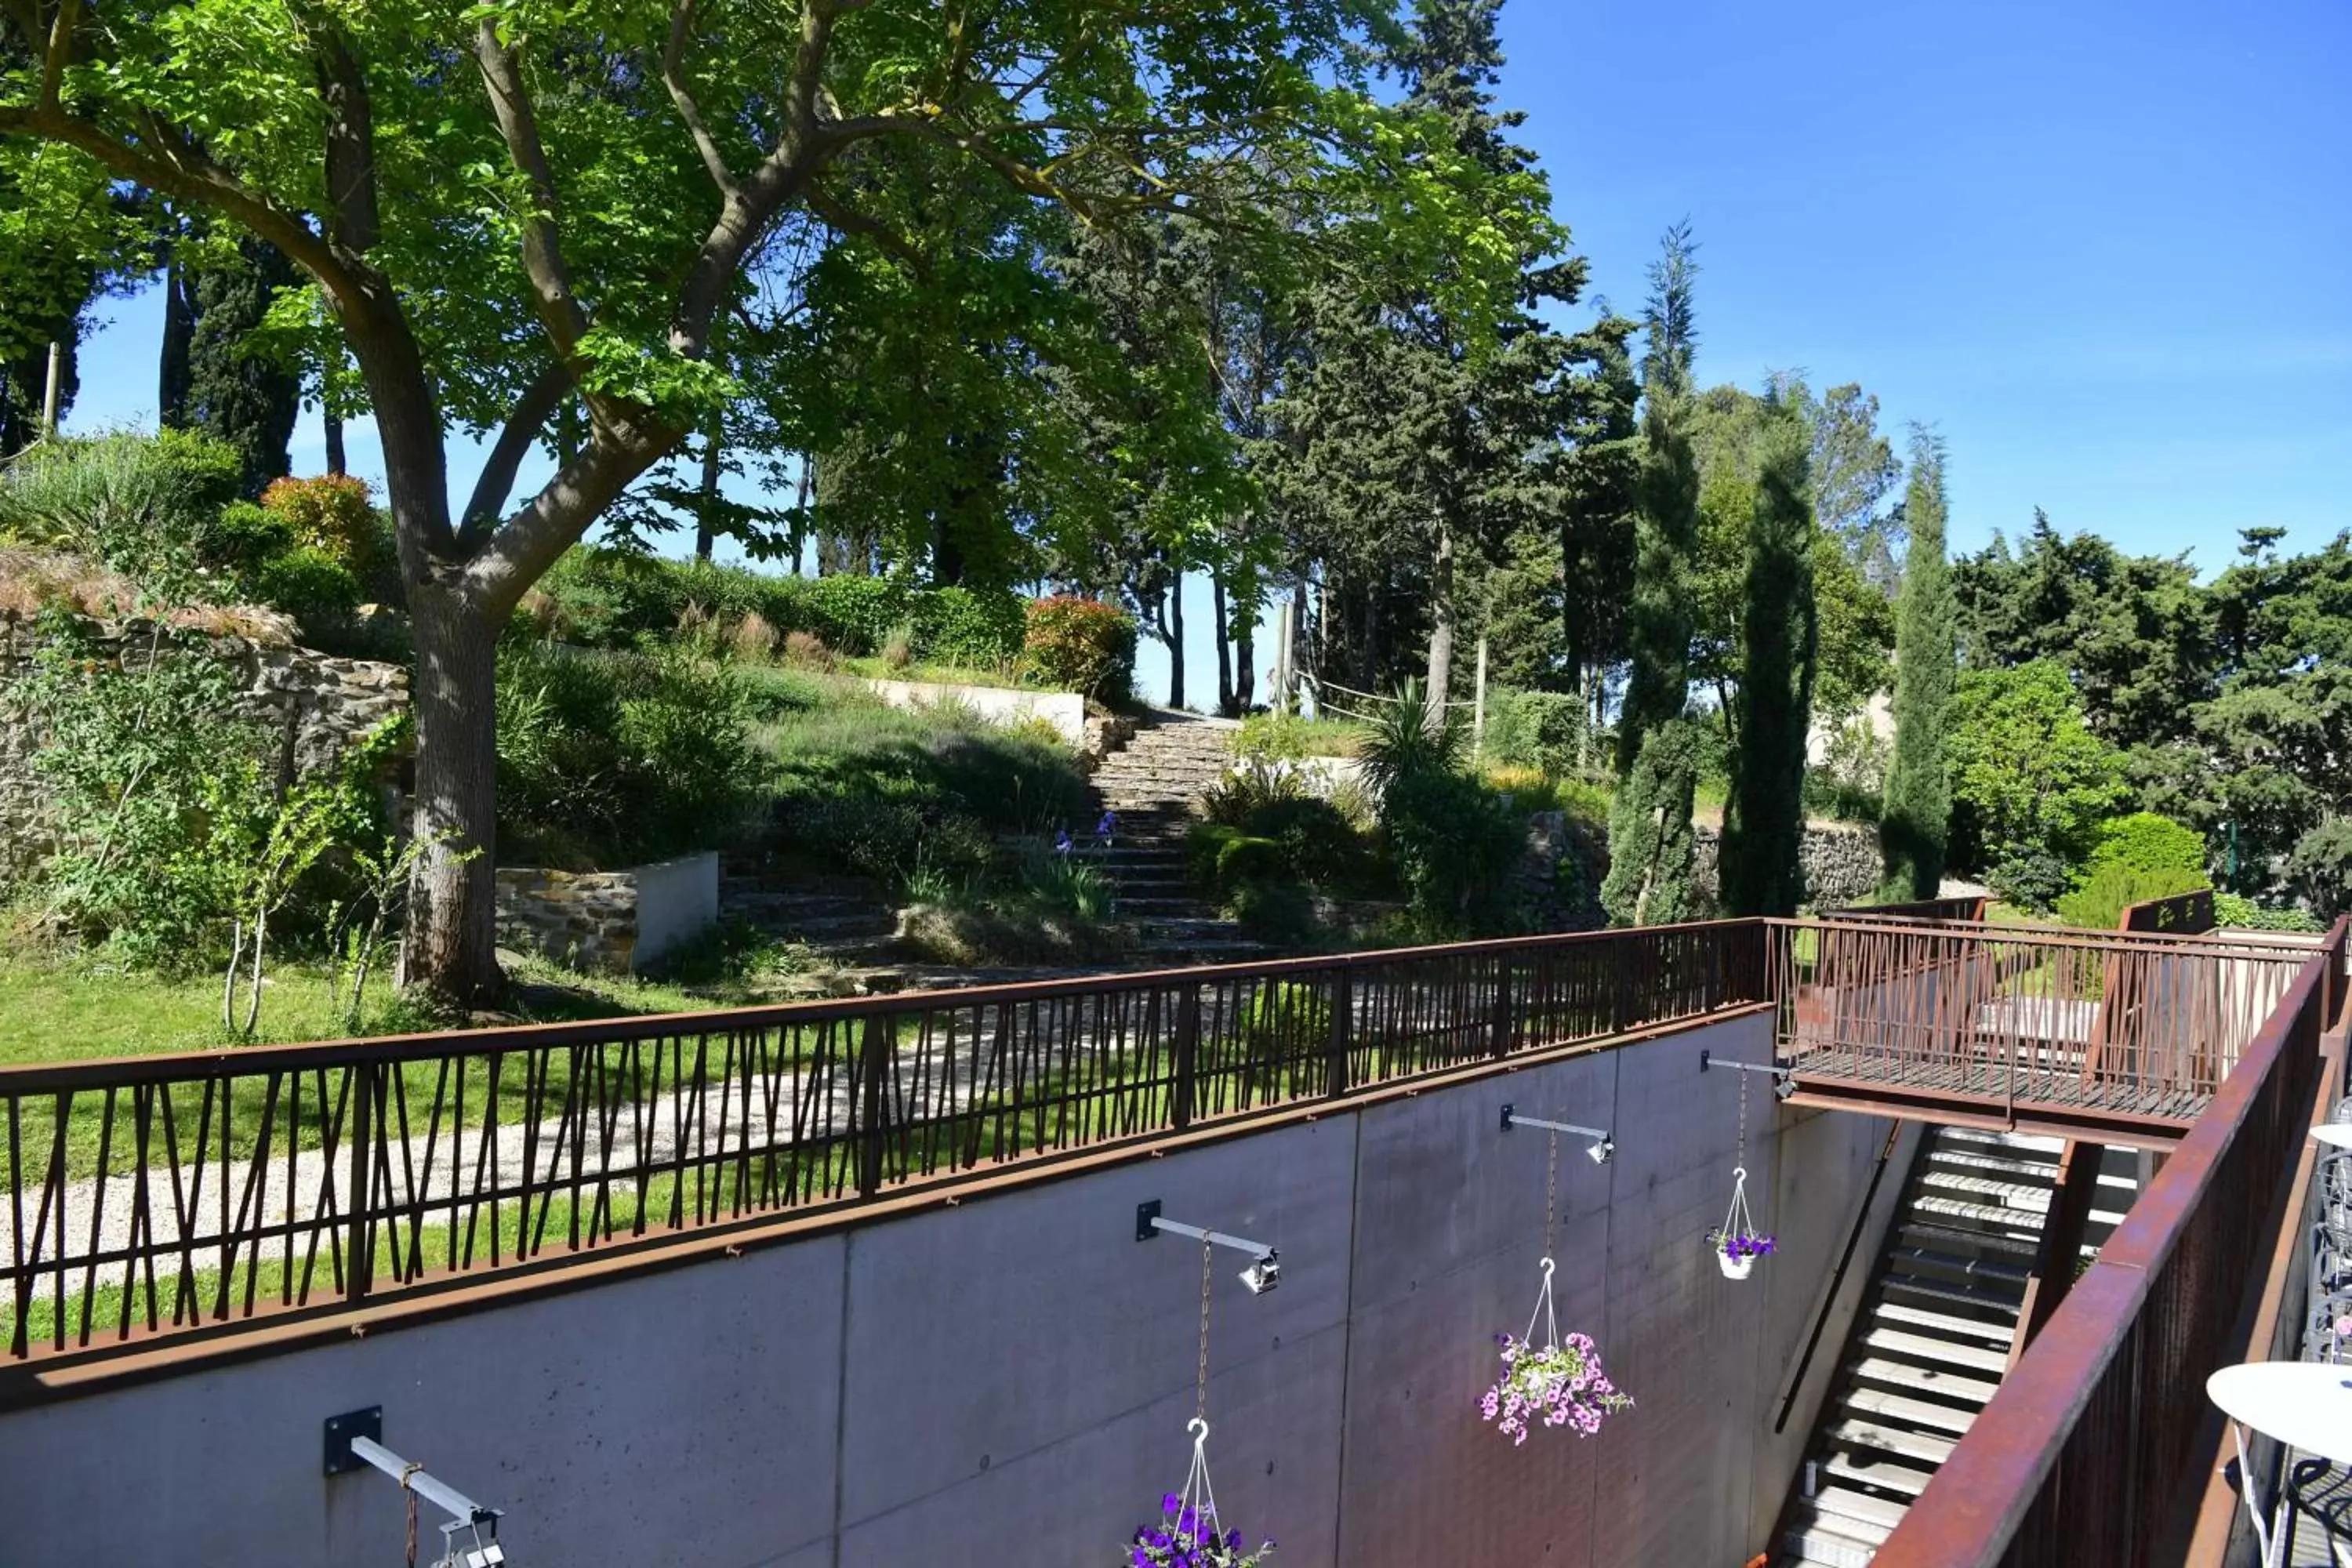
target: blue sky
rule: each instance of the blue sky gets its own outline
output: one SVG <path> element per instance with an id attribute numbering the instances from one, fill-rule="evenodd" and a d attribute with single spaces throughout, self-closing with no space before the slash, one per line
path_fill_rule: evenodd
<path id="1" fill-rule="evenodd" d="M 2231 5 L 2144 3 L 1798 5 L 1510 0 L 1502 101 L 1529 111 L 1521 137 L 1543 155 L 1559 214 L 1592 265 L 1592 294 L 1633 311 L 1662 229 L 1686 216 L 1700 243 L 1700 377 L 1755 385 L 1770 371 L 1801 369 L 1820 386 L 1856 380 L 1881 397 L 1885 427 L 1931 421 L 1948 438 L 1955 551 L 2027 527 L 2037 503 L 2065 531 L 2094 530 L 2137 552 L 2187 552 L 2208 573 L 2229 563 L 2240 526 L 2279 524 L 2304 548 L 2352 523 L 2352 9 L 2335 0 Z M 152 296 L 104 306 L 113 323 L 88 344 L 76 426 L 152 416 L 160 312 Z M 1192 595 L 1189 697 L 1214 688 L 1205 586 Z M 320 466 L 315 420 L 297 433 L 296 470 Z M 1145 689 L 1164 696 L 1165 658 L 1146 645 Z M 453 480 L 462 496 L 474 463 L 453 453 Z M 353 467 L 372 468 L 372 447 L 355 432 Z"/>

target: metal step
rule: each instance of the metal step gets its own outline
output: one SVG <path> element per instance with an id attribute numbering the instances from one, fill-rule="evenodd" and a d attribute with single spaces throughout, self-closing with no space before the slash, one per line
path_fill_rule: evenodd
<path id="1" fill-rule="evenodd" d="M 1930 1427 L 1956 1437 L 1965 1434 L 1975 1419 L 1975 1412 L 1869 1387 L 1856 1386 L 1846 1393 L 1840 1403 L 1866 1420 L 1903 1423 L 1914 1427 Z"/>
<path id="2" fill-rule="evenodd" d="M 1840 1520 L 1867 1526 L 1879 1532 L 1877 1539 L 1880 1542 L 1902 1520 L 1906 1510 L 1902 1505 L 1844 1488 L 1830 1486 L 1822 1488 L 1811 1501 L 1822 1514 L 1837 1516 Z"/>
<path id="3" fill-rule="evenodd" d="M 1932 1170 L 1922 1173 L 1922 1190 L 1948 1194 L 1959 1201 L 1995 1206 L 2040 1217 L 2046 1215 L 2053 1194 L 2052 1186 L 1940 1170 Z"/>
<path id="4" fill-rule="evenodd" d="M 2015 1341 L 2014 1328 L 1881 1300 L 1873 1310 L 1874 1316 L 1906 1331 L 1926 1331 L 1945 1338 L 1980 1339 L 2005 1348 Z"/>
<path id="5" fill-rule="evenodd" d="M 1801 1504 L 1790 1526 L 1783 1534 L 1784 1563 L 1812 1568 L 1869 1568 L 1876 1550 L 1892 1531 L 1823 1510 L 1808 1502 Z"/>
<path id="6" fill-rule="evenodd" d="M 1938 1309 L 1969 1308 L 1996 1315 L 1985 1321 L 2011 1328 L 2016 1322 L 2021 1305 L 2021 1300 L 1990 1289 L 1972 1289 L 1960 1286 L 1953 1286 L 1911 1275 L 1888 1273 L 1880 1283 L 1883 1292 L 1900 1292 L 1903 1298 L 1913 1302 L 1934 1303 Z"/>
<path id="7" fill-rule="evenodd" d="M 1822 1472 L 1832 1479 L 1903 1494 L 1907 1500 L 1918 1498 L 1933 1477 L 1934 1467 L 1921 1470 L 1889 1458 L 1835 1451 L 1822 1462 Z"/>
<path id="8" fill-rule="evenodd" d="M 1831 1444 L 1849 1449 L 1873 1449 L 1925 1462 L 1930 1473 L 1949 1458 L 1955 1445 L 1954 1439 L 1913 1430 L 1895 1423 L 1855 1417 L 1839 1421 L 1823 1434 Z"/>
<path id="9" fill-rule="evenodd" d="M 2014 1158 L 2009 1155 L 1937 1147 L 1927 1152 L 1930 1166 L 1986 1174 L 1995 1178 L 2029 1182 L 2038 1181 L 2044 1186 L 2055 1184 L 2056 1163 Z"/>
<path id="10" fill-rule="evenodd" d="M 1958 1372 L 1868 1355 L 1853 1368 L 1857 1378 L 1886 1388 L 1902 1391 L 1907 1398 L 1925 1394 L 1963 1402 L 1980 1409 L 1997 1392 L 1998 1384 L 1967 1376 Z"/>
<path id="11" fill-rule="evenodd" d="M 1937 1223 L 1931 1219 L 1906 1218 L 1898 1228 L 1905 1242 L 1920 1249 L 1956 1258 L 1968 1258 L 1974 1249 L 1991 1249 L 2026 1260 L 2015 1268 L 2021 1279 L 2039 1249 L 2037 1240 L 1970 1228 L 1964 1225 Z"/>
<path id="12" fill-rule="evenodd" d="M 1966 1200 L 1924 1190 L 1916 1194 L 1910 1206 L 1911 1215 L 1926 1223 L 1988 1227 L 2000 1235 L 2025 1229 L 2037 1237 L 2047 1214 L 2044 1209 L 2024 1209 Z"/>
<path id="13" fill-rule="evenodd" d="M 1991 1373 L 1996 1380 L 2005 1373 L 2009 1360 L 2004 1353 L 1955 1342 L 1933 1336 L 1891 1329 L 1871 1329 L 1861 1337 L 1864 1348 L 1888 1357 L 1920 1363 L 1932 1362 L 1947 1366 Z"/>
<path id="14" fill-rule="evenodd" d="M 2021 1298 L 2030 1272 L 2029 1268 L 2005 1260 L 1968 1256 L 1947 1244 L 1951 1233 L 1944 1232 L 1928 1238 L 1937 1244 L 1898 1247 L 1890 1252 L 1888 1262 L 1892 1271 L 1949 1282 L 1963 1282 Z"/>

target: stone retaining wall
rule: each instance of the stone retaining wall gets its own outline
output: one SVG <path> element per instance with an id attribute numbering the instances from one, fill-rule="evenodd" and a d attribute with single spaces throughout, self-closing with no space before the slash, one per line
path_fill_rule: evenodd
<path id="1" fill-rule="evenodd" d="M 299 647 L 269 645 L 241 637 L 221 636 L 211 640 L 216 655 L 238 669 L 237 712 L 278 732 L 296 775 L 335 765 L 359 739 L 409 706 L 409 674 L 395 664 L 336 658 Z M 5 689 L 32 667 L 40 638 L 31 619 L 0 613 L 0 882 L 30 868 L 46 849 L 46 800 L 32 761 L 45 738 L 37 724 L 6 701 Z M 143 623 L 99 623 L 100 646 L 113 660 L 142 644 L 149 629 Z"/>
<path id="2" fill-rule="evenodd" d="M 1816 822 L 1806 825 L 1800 852 L 1806 889 L 1805 901 L 1815 908 L 1835 908 L 1861 901 L 1875 891 L 1882 876 L 1882 863 L 1875 830 L 1863 825 L 1834 825 Z M 1721 835 L 1717 826 L 1701 824 L 1695 826 L 1695 886 L 1711 905 L 1719 896 L 1718 866 Z"/>
<path id="3" fill-rule="evenodd" d="M 529 867 L 500 867 L 495 874 L 499 940 L 509 946 L 534 952 L 576 969 L 624 974 L 646 968 L 709 927 L 718 917 L 718 856 L 712 852 L 615 871 L 572 872 Z"/>

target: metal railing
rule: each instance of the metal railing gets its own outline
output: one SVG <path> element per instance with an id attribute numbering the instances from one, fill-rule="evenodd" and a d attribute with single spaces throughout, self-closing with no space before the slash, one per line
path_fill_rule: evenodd
<path id="1" fill-rule="evenodd" d="M 1873 905 L 1859 905 L 1822 911 L 1822 919 L 1880 920 L 1896 919 L 1976 922 L 1983 919 L 1989 900 L 1980 894 Z"/>
<path id="2" fill-rule="evenodd" d="M 2200 1492 L 2188 1465 L 2210 1421 L 2203 1380 L 2226 1359 L 2249 1287 L 2260 1288 L 2282 1188 L 2295 1168 L 2320 1071 L 2319 1041 L 2340 989 L 2347 926 L 2339 921 L 2320 952 L 2306 959 L 2231 1076 L 1875 1557 L 1876 1568 L 2060 1568 L 2092 1563 L 2130 1568 L 2148 1563 Z"/>
<path id="3" fill-rule="evenodd" d="M 0 1361 L 31 1358 L 275 1313 L 339 1310 L 386 1294 L 569 1261 L 628 1243 L 878 1198 L 912 1184 L 1187 1129 L 1472 1064 L 1690 1018 L 1769 997 L 1762 927 L 1744 921 L 1589 933 L 698 1014 L 0 1068 Z"/>
<path id="4" fill-rule="evenodd" d="M 2120 917 L 2118 930 L 2133 932 L 2194 934 L 2214 931 L 2217 921 L 2213 891 L 2207 889 L 2144 901 L 2126 907 Z"/>
<path id="5" fill-rule="evenodd" d="M 2184 1126 L 2200 1111 L 2275 1008 L 2309 953 L 2308 948 L 1952 922 L 1856 920 L 1770 921 L 1781 1052 L 1803 1086 L 1829 1082 L 1880 1086 L 1948 1105 L 1976 1104 L 2013 1116 L 2021 1110 L 2119 1117 Z"/>

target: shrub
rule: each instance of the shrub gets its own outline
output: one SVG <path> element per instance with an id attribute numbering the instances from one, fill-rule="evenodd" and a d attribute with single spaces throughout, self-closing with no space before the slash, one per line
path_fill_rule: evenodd
<path id="1" fill-rule="evenodd" d="M 910 595 L 914 646 L 924 658 L 933 662 L 987 668 L 1007 666 L 1020 659 L 1025 639 L 1024 602 L 1009 592 L 981 592 L 952 586 Z"/>
<path id="2" fill-rule="evenodd" d="M 1394 698 L 1381 704 L 1359 750 L 1366 782 L 1376 795 L 1383 795 L 1395 782 L 1412 773 L 1450 773 L 1459 767 L 1466 752 L 1466 733 L 1449 713 L 1438 716 L 1418 679 L 1407 679 Z"/>
<path id="3" fill-rule="evenodd" d="M 2156 813 L 2144 811 L 2108 818 L 2101 824 L 2086 866 L 2085 879 L 2105 866 L 2117 864 L 2140 872 L 2168 872 L 2197 877 L 2201 886 L 2208 871 L 2204 841 L 2195 829 Z"/>
<path id="4" fill-rule="evenodd" d="M 1809 767 L 1804 773 L 1801 798 L 1806 816 L 1839 821 L 1876 824 L 1884 816 L 1884 798 L 1878 790 L 1828 769 Z"/>
<path id="5" fill-rule="evenodd" d="M 810 632 L 795 630 L 785 635 L 783 645 L 785 662 L 796 668 L 824 671 L 831 671 L 835 662 L 834 655 L 822 639 Z"/>
<path id="6" fill-rule="evenodd" d="M 1583 700 L 1573 695 L 1543 691 L 1505 690 L 1489 693 L 1482 748 L 1486 755 L 1507 766 L 1531 769 L 1556 779 L 1573 776 L 1581 767 L 1586 722 Z"/>
<path id="7" fill-rule="evenodd" d="M 1249 813 L 1241 825 L 1250 836 L 1273 841 L 1280 847 L 1286 872 L 1293 881 L 1325 888 L 1342 886 L 1360 880 L 1370 858 L 1367 846 L 1353 824 L 1330 803 L 1308 794 L 1266 802 Z"/>
<path id="8" fill-rule="evenodd" d="M 377 539 L 376 520 L 367 482 L 349 476 L 323 475 L 309 479 L 281 478 L 263 490 L 260 501 L 263 511 L 289 530 L 294 546 L 315 552 L 357 574 L 370 569 Z"/>
<path id="9" fill-rule="evenodd" d="M 1319 931 L 1313 900 L 1307 890 L 1291 882 L 1265 881 L 1242 884 L 1223 904 L 1223 911 L 1233 920 L 1245 937 L 1272 946 L 1293 947 L 1308 944 Z"/>
<path id="10" fill-rule="evenodd" d="M 2082 929 L 2108 931 L 2117 929 L 2123 911 L 2135 903 L 2194 891 L 2210 885 L 2202 870 L 2186 870 L 2177 867 L 2138 868 L 2118 858 L 2095 866 L 2076 889 L 2056 898 L 2056 911 L 2063 923 Z"/>
<path id="11" fill-rule="evenodd" d="M 1225 773 L 1201 796 L 1201 812 L 1210 821 L 1239 826 L 1265 805 L 1311 797 L 1311 791 L 1294 771 L 1262 758 L 1247 758 Z"/>
<path id="12" fill-rule="evenodd" d="M 2326 928 L 2313 913 L 2298 908 L 2263 907 L 2245 896 L 2218 891 L 2214 895 L 2215 916 L 2219 926 L 2262 931 L 2298 932 L 2320 932 Z"/>
<path id="13" fill-rule="evenodd" d="M 178 604 L 203 597 L 199 569 L 211 534 L 237 489 L 242 468 L 236 448 L 209 436 L 168 428 L 152 436 L 121 429 L 92 437 L 40 442 L 15 458 L 0 472 L 0 541 L 69 552 L 121 573 L 151 599 Z"/>
<path id="14" fill-rule="evenodd" d="M 1243 759 L 1258 758 L 1273 761 L 1297 761 L 1312 756 L 1353 757 L 1361 741 L 1364 727 L 1355 721 L 1332 719 L 1307 719 L 1295 714 L 1258 713 L 1244 718 L 1234 751 Z"/>
<path id="15" fill-rule="evenodd" d="M 253 574 L 254 597 L 293 616 L 305 637 L 313 646 L 331 638 L 346 626 L 361 602 L 362 589 L 357 577 L 347 565 L 324 551 L 301 545 L 262 563 Z"/>
<path id="16" fill-rule="evenodd" d="M 1078 595 L 1057 595 L 1031 602 L 1026 610 L 1024 658 L 1028 668 L 1045 686 L 1077 691 L 1107 702 L 1123 702 L 1130 696 L 1138 632 L 1133 619 L 1114 606 Z"/>
<path id="17" fill-rule="evenodd" d="M 512 860 L 572 867 L 617 867 L 718 846 L 740 826 L 765 769 L 746 731 L 750 708 L 744 689 L 723 668 L 681 657 L 573 653 L 525 644 L 502 649 L 497 694 L 499 832 L 502 851 Z"/>
<path id="18" fill-rule="evenodd" d="M 1263 1059 L 1278 1054 L 1318 1062 L 1329 1039 L 1331 1016 L 1330 1000 L 1321 988 L 1310 983 L 1276 981 L 1260 984 L 1242 1014 L 1242 1032 L 1254 1058 Z"/>
<path id="19" fill-rule="evenodd" d="M 1986 874 L 1986 884 L 2003 900 L 2022 910 L 2048 910 L 2074 880 L 2072 868 L 2063 860 L 2046 850 L 2032 846 L 2013 849 Z"/>
<path id="20" fill-rule="evenodd" d="M 751 662 L 765 661 L 773 656 L 779 640 L 775 627 L 756 610 L 745 613 L 735 624 L 729 636 L 730 648 L 735 658 Z"/>
<path id="21" fill-rule="evenodd" d="M 892 630 L 882 645 L 880 656 L 886 667 L 895 671 L 903 671 L 914 663 L 915 632 L 910 623 L 902 623 Z"/>
<path id="22" fill-rule="evenodd" d="M 1282 845 L 1224 824 L 1206 823 L 1194 826 L 1186 837 L 1188 867 L 1194 881 L 1221 901 L 1231 898 L 1241 887 L 1255 882 L 1272 882 L 1284 877 L 1286 867 Z"/>
<path id="23" fill-rule="evenodd" d="M 1418 769 L 1395 778 L 1384 792 L 1381 815 L 1389 855 L 1412 906 L 1417 926 L 1431 936 L 1491 935 L 1510 924 L 1509 877 L 1524 851 L 1524 825 L 1507 803 L 1473 778 L 1451 772 Z"/>

